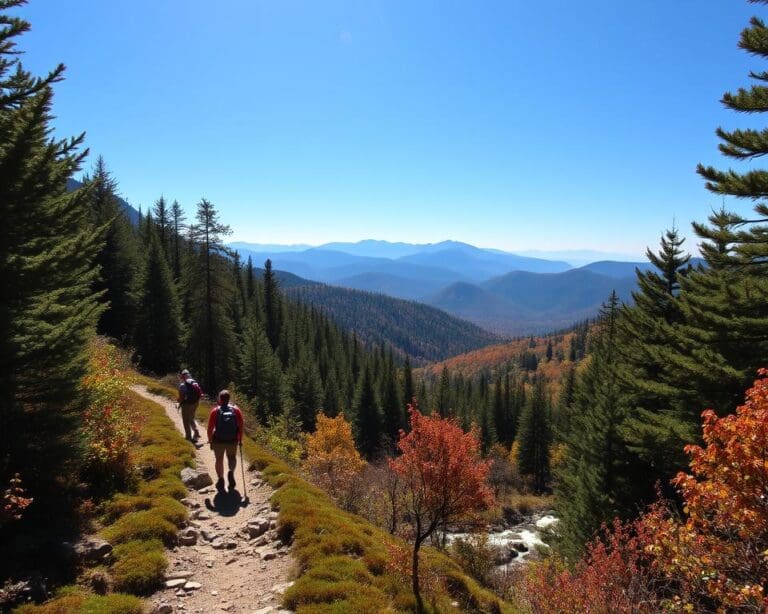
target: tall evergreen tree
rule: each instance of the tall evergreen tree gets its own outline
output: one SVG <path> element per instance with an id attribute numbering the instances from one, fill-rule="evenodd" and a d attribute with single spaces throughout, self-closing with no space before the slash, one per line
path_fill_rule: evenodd
<path id="1" fill-rule="evenodd" d="M 435 408 L 438 414 L 442 418 L 447 418 L 452 412 L 451 404 L 452 400 L 451 396 L 450 377 L 447 366 L 444 366 L 442 370 L 435 400 L 436 404 Z"/>
<path id="2" fill-rule="evenodd" d="M 287 380 L 289 403 L 294 415 L 298 420 L 303 432 L 314 432 L 316 424 L 316 417 L 323 400 L 323 392 L 317 363 L 303 352 L 294 365 L 289 370 Z"/>
<path id="3" fill-rule="evenodd" d="M 184 212 L 178 202 L 174 200 L 171 207 L 171 263 L 174 280 L 179 281 L 182 274 L 182 241 L 185 217 Z"/>
<path id="4" fill-rule="evenodd" d="M 0 194 L 3 222 L 0 226 L 0 285 L 4 296 L 0 304 L 0 414 L 4 418 L 0 435 L 0 481 L 4 484 L 18 470 L 35 500 L 35 506 L 55 522 L 66 499 L 59 488 L 76 477 L 72 462 L 78 452 L 77 417 L 71 410 L 86 366 L 86 348 L 102 309 L 93 290 L 99 271 L 94 263 L 106 229 L 91 225 L 87 190 L 67 191 L 67 182 L 79 168 L 86 152 L 79 151 L 84 136 L 62 140 L 51 140 L 52 85 L 62 79 L 64 68 L 61 64 L 43 78 L 33 77 L 21 64 L 14 39 L 29 29 L 28 23 L 5 12 L 21 5 L 21 0 L 0 0 Z"/>
<path id="5" fill-rule="evenodd" d="M 617 379 L 619 301 L 614 291 L 603 309 L 591 343 L 592 351 L 590 361 L 577 382 L 571 432 L 567 439 L 566 454 L 556 482 L 556 505 L 561 520 L 558 528 L 561 536 L 560 548 L 567 556 L 576 556 L 601 524 L 617 516 L 626 517 L 635 511 L 631 477 L 625 470 L 629 462 L 626 442 L 621 437 L 622 427 L 629 412 Z"/>
<path id="6" fill-rule="evenodd" d="M 394 452 L 399 438 L 400 429 L 405 429 L 407 420 L 406 421 L 405 406 L 401 405 L 402 393 L 398 387 L 397 376 L 394 366 L 390 363 L 386 370 L 382 384 L 382 408 L 384 423 L 384 429 L 388 440 L 387 445 L 388 451 Z"/>
<path id="7" fill-rule="evenodd" d="M 100 156 L 95 163 L 92 176 L 85 178 L 85 183 L 89 186 L 88 199 L 93 224 L 98 227 L 105 226 L 106 230 L 103 244 L 97 255 L 96 261 L 101 273 L 94 286 L 94 291 L 103 295 L 106 306 L 98 322 L 98 332 L 123 341 L 129 340 L 133 330 L 134 319 L 137 306 L 137 271 L 141 269 L 135 236 L 129 222 L 118 201 L 116 182 L 107 169 L 104 159 Z"/>
<path id="8" fill-rule="evenodd" d="M 542 493 L 547 488 L 550 477 L 549 448 L 552 441 L 552 432 L 544 382 L 543 378 L 537 377 L 533 385 L 532 394 L 521 415 L 517 440 L 519 444 L 517 459 L 519 472 L 523 475 L 530 476 L 532 480 L 531 484 L 535 492 Z"/>
<path id="9" fill-rule="evenodd" d="M 263 424 L 267 424 L 282 413 L 283 407 L 283 397 L 282 376 L 279 360 L 272 350 L 261 323 L 252 315 L 245 327 L 243 343 L 242 360 L 237 381 L 239 387 L 246 395 L 257 412 L 257 416 Z"/>
<path id="10" fill-rule="evenodd" d="M 142 367 L 156 374 L 164 374 L 178 370 L 182 346 L 182 331 L 181 310 L 171 271 L 161 248 L 158 236 L 150 238 L 149 251 L 140 286 L 140 298 L 134 335 L 137 354 Z"/>
<path id="11" fill-rule="evenodd" d="M 646 498 L 653 498 L 657 480 L 666 485 L 675 473 L 684 466 L 683 448 L 686 443 L 696 439 L 695 423 L 699 420 L 691 411 L 688 416 L 680 414 L 678 404 L 673 400 L 679 396 L 680 388 L 674 385 L 679 373 L 670 357 L 673 347 L 676 327 L 683 321 L 683 314 L 679 304 L 681 278 L 689 271 L 688 263 L 691 257 L 682 250 L 683 240 L 674 227 L 662 236 L 659 254 L 647 250 L 646 254 L 657 270 L 637 271 L 638 291 L 633 293 L 634 305 L 623 307 L 619 325 L 621 365 L 617 372 L 628 405 L 632 408 L 625 427 L 624 437 L 641 462 L 634 472 L 638 481 L 647 484 Z"/>
<path id="12" fill-rule="evenodd" d="M 383 434 L 383 425 L 380 406 L 374 386 L 373 377 L 367 364 L 361 371 L 352 408 L 354 432 L 357 447 L 362 456 L 368 460 L 376 458 L 381 453 Z"/>
<path id="13" fill-rule="evenodd" d="M 281 338 L 281 322 L 282 318 L 281 297 L 278 286 L 278 283 L 273 270 L 271 260 L 267 259 L 264 265 L 263 288 L 264 286 L 264 310 L 266 331 L 267 337 L 273 349 L 277 349 Z"/>
<path id="14" fill-rule="evenodd" d="M 200 375 L 205 389 L 215 391 L 231 381 L 238 361 L 238 347 L 228 306 L 230 297 L 234 291 L 231 272 L 224 257 L 227 251 L 222 238 L 231 232 L 228 226 L 222 224 L 215 208 L 208 200 L 202 199 L 198 205 L 196 218 L 197 222 L 191 229 L 191 237 L 196 243 L 196 257 L 190 261 L 189 281 L 192 289 L 189 334 L 187 342 L 187 355 L 190 367 Z"/>
<path id="15" fill-rule="evenodd" d="M 711 397 L 711 406 L 721 413 L 738 404 L 741 390 L 746 389 L 768 354 L 768 205 L 764 200 L 768 192 L 768 171 L 756 167 L 741 173 L 732 169 L 722 171 L 710 166 L 699 165 L 697 171 L 706 181 L 706 187 L 715 194 L 754 201 L 754 215 L 747 217 L 731 212 L 721 212 L 720 217 L 710 218 L 711 226 L 694 224 L 694 229 L 705 241 L 701 251 L 710 266 L 710 279 L 702 271 L 684 282 L 684 299 L 682 306 L 691 329 L 684 331 L 693 342 L 693 351 L 701 371 L 697 376 Z M 728 158 L 742 162 L 751 162 L 768 154 L 768 132 L 764 129 L 744 129 L 726 130 L 719 126 L 716 132 L 721 141 L 718 149 Z M 768 109 L 768 71 L 753 72 L 749 75 L 755 82 L 748 89 L 740 88 L 734 93 L 726 92 L 721 101 L 726 108 L 741 113 L 765 113 Z M 768 60 L 768 27 L 761 18 L 753 17 L 741 34 L 739 47 L 762 60 Z M 720 379 L 720 392 L 709 389 L 710 381 Z M 767 0 L 751 0 L 756 4 L 768 4 Z"/>
<path id="16" fill-rule="evenodd" d="M 403 367 L 403 393 L 402 406 L 404 410 L 408 405 L 412 403 L 416 393 L 414 383 L 411 365 L 409 356 L 406 355 Z"/>
<path id="17" fill-rule="evenodd" d="M 171 261 L 170 252 L 171 237 L 174 227 L 170 212 L 165 199 L 162 195 L 154 204 L 153 212 L 155 221 L 158 241 L 161 251 L 167 262 Z"/>

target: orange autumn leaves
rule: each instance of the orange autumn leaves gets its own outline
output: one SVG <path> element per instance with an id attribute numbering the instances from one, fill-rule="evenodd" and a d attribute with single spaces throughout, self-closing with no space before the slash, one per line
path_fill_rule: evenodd
<path id="1" fill-rule="evenodd" d="M 490 462 L 481 460 L 477 433 L 473 430 L 466 434 L 454 421 L 432 416 L 425 416 L 409 405 L 411 430 L 408 434 L 402 433 L 398 446 L 403 454 L 390 462 L 390 466 L 404 481 L 413 515 L 422 517 L 429 522 L 458 518 L 467 513 L 488 507 L 493 501 L 493 496 L 487 482 Z"/>
<path id="2" fill-rule="evenodd" d="M 682 495 L 683 513 L 682 518 L 660 501 L 631 525 L 617 522 L 604 537 L 588 546 L 586 557 L 571 570 L 565 570 L 554 560 L 531 568 L 522 588 L 522 597 L 534 612 L 598 611 L 627 612 L 652 612 L 663 610 L 694 612 L 768 611 L 768 409 L 768 371 L 761 370 L 743 405 L 733 414 L 719 419 L 710 409 L 703 413 L 703 446 L 686 446 L 690 459 L 690 473 L 680 473 L 674 480 Z"/>
<path id="3" fill-rule="evenodd" d="M 336 500 L 341 500 L 350 493 L 353 481 L 365 468 L 366 464 L 356 449 L 350 425 L 342 415 L 332 418 L 321 413 L 317 415 L 316 430 L 313 434 L 307 436 L 305 449 L 307 456 L 303 464 L 304 469 L 312 476 L 314 482 L 321 486 Z"/>
<path id="4" fill-rule="evenodd" d="M 688 446 L 685 451 L 691 456 L 691 474 L 680 473 L 674 480 L 684 498 L 686 515 L 684 523 L 658 511 L 647 516 L 643 522 L 658 536 L 647 548 L 654 558 L 656 567 L 663 575 L 675 578 L 679 585 L 682 601 L 695 604 L 711 601 L 727 610 L 753 607 L 768 608 L 768 600 L 765 593 L 768 581 L 768 372 L 761 369 L 760 377 L 746 395 L 746 402 L 731 415 L 719 419 L 710 409 L 703 413 L 703 431 L 704 447 Z"/>

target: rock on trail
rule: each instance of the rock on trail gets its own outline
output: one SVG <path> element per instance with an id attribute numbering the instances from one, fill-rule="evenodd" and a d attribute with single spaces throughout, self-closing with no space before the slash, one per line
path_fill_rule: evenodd
<path id="1" fill-rule="evenodd" d="M 183 470 L 183 480 L 191 491 L 181 502 L 190 510 L 189 522 L 179 533 L 179 545 L 168 552 L 169 565 L 165 578 L 165 587 L 151 598 L 151 611 L 158 614 L 227 612 L 231 614 L 289 614 L 281 606 L 282 594 L 291 585 L 295 566 L 288 546 L 280 541 L 277 535 L 277 513 L 271 510 L 269 499 L 274 491 L 262 478 L 258 471 L 246 471 L 248 504 L 240 497 L 243 490 L 241 467 L 236 467 L 237 484 L 235 492 L 222 494 L 209 487 L 215 480 L 214 456 L 209 446 L 205 445 L 196 450 L 196 468 Z M 144 386 L 132 386 L 135 392 L 161 405 L 182 435 L 183 427 L 174 403 L 164 397 L 149 393 Z"/>

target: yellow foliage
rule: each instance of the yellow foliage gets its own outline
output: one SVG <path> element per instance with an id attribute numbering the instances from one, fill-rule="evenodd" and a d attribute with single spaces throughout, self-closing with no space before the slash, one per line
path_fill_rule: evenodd
<path id="1" fill-rule="evenodd" d="M 307 437 L 305 446 L 307 457 L 303 464 L 303 468 L 311 475 L 315 481 L 329 492 L 333 497 L 338 498 L 345 494 L 351 485 L 355 477 L 365 468 L 366 464 L 356 449 L 350 425 L 341 414 L 333 419 L 321 413 L 317 417 L 317 426 L 315 432 Z"/>
<path id="2" fill-rule="evenodd" d="M 550 461 L 550 466 L 553 471 L 561 465 L 565 458 L 567 447 L 566 443 L 557 443 L 552 445 L 549 451 Z"/>
<path id="3" fill-rule="evenodd" d="M 509 462 L 514 470 L 517 471 L 518 465 L 519 441 L 515 440 L 512 445 L 509 454 L 508 458 Z"/>

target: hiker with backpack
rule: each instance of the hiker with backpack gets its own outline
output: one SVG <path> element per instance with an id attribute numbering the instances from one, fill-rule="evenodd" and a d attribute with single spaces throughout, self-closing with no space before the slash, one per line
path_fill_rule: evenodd
<path id="1" fill-rule="evenodd" d="M 195 416 L 203 391 L 197 382 L 192 378 L 189 370 L 185 369 L 179 375 L 180 383 L 178 391 L 178 403 L 181 411 L 186 440 L 193 443 L 201 437 L 195 420 Z"/>
<path id="2" fill-rule="evenodd" d="M 237 461 L 237 451 L 238 445 L 242 445 L 243 425 L 243 416 L 240 408 L 230 402 L 230 392 L 223 389 L 219 394 L 217 406 L 213 408 L 209 416 L 207 431 L 208 439 L 215 456 L 215 467 L 218 478 L 216 488 L 221 493 L 224 489 L 224 473 L 223 458 L 226 451 L 229 470 L 227 475 L 228 479 L 228 487 L 230 491 L 234 490 L 236 483 L 234 473 Z"/>

